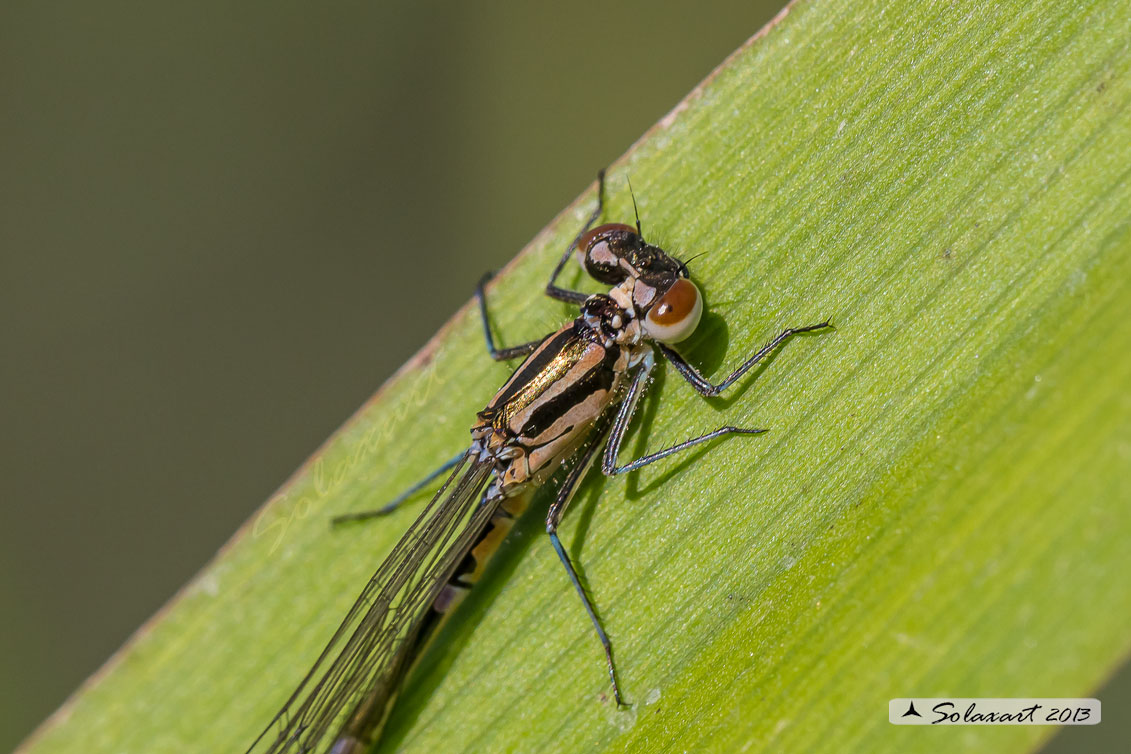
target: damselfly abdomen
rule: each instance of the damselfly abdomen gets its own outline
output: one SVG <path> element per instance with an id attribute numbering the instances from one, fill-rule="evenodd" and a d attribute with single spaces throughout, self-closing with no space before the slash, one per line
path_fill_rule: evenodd
<path id="1" fill-rule="evenodd" d="M 359 754 L 372 747 L 405 676 L 440 623 L 470 588 L 526 503 L 530 490 L 561 476 L 546 518 L 546 530 L 602 642 L 616 703 L 623 704 L 609 641 L 556 531 L 574 491 L 599 453 L 604 475 L 622 474 L 727 433 L 757 434 L 763 430 L 726 426 L 621 465 L 617 461 L 622 442 L 655 363 L 657 350 L 702 396 L 718 395 L 792 334 L 826 328 L 829 322 L 785 330 L 719 384 L 709 382 L 671 347 L 694 332 L 702 312 L 702 299 L 684 262 L 645 242 L 639 225 L 606 224 L 590 229 L 604 208 L 604 173 L 599 176 L 599 205 L 559 261 L 544 292 L 580 307 L 579 317 L 538 341 L 503 349 L 495 348 L 488 321 L 483 280 L 477 290 L 488 350 L 496 360 L 526 358 L 478 416 L 471 430 L 471 446 L 379 511 L 342 517 L 354 520 L 388 512 L 418 489 L 447 472 L 449 477 L 375 573 L 310 671 L 249 751 L 312 752 Z M 608 293 L 589 295 L 559 287 L 556 282 L 573 249 L 587 274 L 610 288 Z"/>

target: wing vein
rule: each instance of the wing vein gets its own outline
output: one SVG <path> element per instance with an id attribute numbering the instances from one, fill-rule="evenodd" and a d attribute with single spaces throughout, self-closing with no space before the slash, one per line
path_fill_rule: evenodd
<path id="1" fill-rule="evenodd" d="M 433 602 L 493 514 L 498 504 L 480 504 L 480 495 L 495 467 L 491 461 L 474 460 L 465 454 L 439 490 L 374 573 L 308 673 L 247 752 L 254 753 L 261 742 L 272 741 L 263 754 L 284 754 L 313 751 L 328 744 L 327 734 L 342 727 L 354 709 L 388 678 L 405 644 L 413 637 Z"/>

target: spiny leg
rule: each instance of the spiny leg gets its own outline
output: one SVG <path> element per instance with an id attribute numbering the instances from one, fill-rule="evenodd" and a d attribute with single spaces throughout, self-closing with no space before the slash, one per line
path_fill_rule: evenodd
<path id="1" fill-rule="evenodd" d="M 478 301 L 481 319 L 487 348 L 490 355 L 495 361 L 504 361 L 529 354 L 540 344 L 541 340 L 532 341 L 516 346 L 500 349 L 495 346 L 490 324 L 486 301 L 485 286 L 493 278 L 494 272 L 487 272 L 480 280 L 476 289 L 476 296 Z"/>
<path id="2" fill-rule="evenodd" d="M 594 438 L 577 465 L 569 472 L 548 511 L 546 523 L 546 529 L 553 546 L 561 561 L 591 620 L 605 653 L 609 675 L 613 688 L 615 700 L 618 706 L 625 705 L 617 680 L 611 645 L 592 604 L 582 585 L 575 569 L 557 534 L 558 526 L 576 488 L 585 475 L 601 443 L 602 437 L 598 436 Z"/>
<path id="3" fill-rule="evenodd" d="M 390 514 L 394 511 L 404 502 L 439 477 L 448 472 L 465 457 L 468 451 L 463 451 L 430 473 L 420 481 L 414 484 L 388 503 L 377 509 L 344 514 L 333 517 L 331 521 L 334 525 L 350 522 L 365 520 Z"/>
<path id="4" fill-rule="evenodd" d="M 609 440 L 606 446 L 602 462 L 602 472 L 609 477 L 638 469 L 653 462 L 721 436 L 728 434 L 758 434 L 768 431 L 764 429 L 752 429 L 729 426 L 723 426 L 713 431 L 634 460 L 622 466 L 617 466 L 616 461 L 625 435 L 654 364 L 654 358 L 650 352 L 645 357 L 634 378 L 612 424 Z"/>
<path id="5" fill-rule="evenodd" d="M 546 295 L 559 300 L 571 303 L 581 304 L 588 298 L 588 294 L 561 288 L 556 285 L 556 280 L 569 260 L 570 254 L 576 247 L 581 238 L 601 215 L 604 209 L 605 197 L 605 169 L 598 171 L 598 204 L 587 220 L 583 228 L 566 248 L 554 269 L 545 290 Z"/>
<path id="6" fill-rule="evenodd" d="M 830 320 L 817 324 L 803 327 L 786 329 L 739 367 L 728 377 L 718 384 L 713 384 L 701 374 L 675 351 L 662 343 L 656 343 L 663 354 L 673 365 L 681 375 L 697 392 L 706 397 L 714 397 L 730 386 L 751 368 L 789 337 L 800 333 L 816 331 L 830 327 Z"/>

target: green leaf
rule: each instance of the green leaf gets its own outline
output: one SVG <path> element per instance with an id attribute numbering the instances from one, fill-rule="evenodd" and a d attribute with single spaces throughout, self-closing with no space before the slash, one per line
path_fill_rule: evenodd
<path id="1" fill-rule="evenodd" d="M 842 751 L 1031 750 L 1053 730 L 1043 726 L 926 731 L 887 724 L 887 699 L 899 696 L 1081 696 L 1095 688 L 1128 652 L 1131 594 L 1118 576 L 1130 572 L 1128 481 L 1131 476 L 1131 117 L 1131 16 L 1125 2 L 799 2 L 729 60 L 611 168 L 611 220 L 633 217 L 624 178 L 631 174 L 647 238 L 692 262 L 712 313 L 684 353 L 709 373 L 719 377 L 784 327 L 834 318 L 835 332 L 797 338 L 721 400 L 703 401 L 670 371 L 659 379 L 625 452 L 635 455 L 725 423 L 772 428 L 765 436 L 731 438 L 616 481 L 590 475 L 564 524 L 564 540 L 578 560 L 616 649 L 630 710 L 611 705 L 600 647 L 541 527 L 538 501 L 409 684 L 388 728 L 383 748 L 410 751 Z M 467 445 L 467 426 L 508 372 L 485 357 L 474 311 L 467 307 L 300 470 L 206 569 L 23 748 L 27 753 L 242 751 L 294 688 L 367 578 L 415 513 L 407 509 L 380 523 L 331 532 L 328 516 L 374 506 Z M 538 294 L 552 264 L 594 201 L 590 190 L 517 257 L 491 291 L 498 332 L 506 344 L 530 340 L 573 315 Z"/>

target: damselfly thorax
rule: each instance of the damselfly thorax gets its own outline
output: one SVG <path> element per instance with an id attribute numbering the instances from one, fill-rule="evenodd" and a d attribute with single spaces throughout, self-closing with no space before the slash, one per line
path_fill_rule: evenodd
<path id="1" fill-rule="evenodd" d="M 582 305 L 582 316 L 542 340 L 478 416 L 479 421 L 472 430 L 473 448 L 482 458 L 489 456 L 498 463 L 496 479 L 488 493 L 511 497 L 531 484 L 542 485 L 585 441 L 596 423 L 621 396 L 626 387 L 626 376 L 651 350 L 640 345 L 640 328 L 631 311 L 620 306 L 612 296 L 594 295 Z"/>
<path id="2" fill-rule="evenodd" d="M 497 360 L 526 358 L 476 417 L 470 446 L 380 510 L 343 516 L 338 520 L 355 520 L 387 513 L 445 473 L 449 477 L 375 573 L 309 673 L 250 750 L 254 750 L 275 724 L 279 729 L 266 751 L 359 754 L 372 746 L 407 674 L 440 624 L 477 580 L 536 488 L 559 479 L 546 518 L 546 531 L 588 615 L 604 651 L 615 703 L 623 705 L 610 642 L 558 534 L 558 526 L 579 483 L 599 455 L 601 471 L 608 476 L 625 473 L 726 434 L 756 434 L 765 430 L 726 426 L 619 465 L 621 445 L 659 354 L 702 396 L 718 395 L 792 334 L 826 328 L 829 322 L 785 330 L 718 384 L 711 383 L 672 348 L 696 330 L 704 305 L 685 263 L 644 241 L 640 225 L 607 224 L 590 229 L 604 207 L 604 175 L 600 174 L 598 206 L 583 229 L 562 255 L 545 290 L 547 295 L 579 306 L 577 318 L 541 339 L 508 348 L 495 348 L 487 313 L 483 279 L 476 290 L 489 354 Z M 609 288 L 607 293 L 590 295 L 559 287 L 556 281 L 573 250 L 586 273 Z"/>

